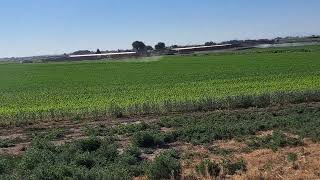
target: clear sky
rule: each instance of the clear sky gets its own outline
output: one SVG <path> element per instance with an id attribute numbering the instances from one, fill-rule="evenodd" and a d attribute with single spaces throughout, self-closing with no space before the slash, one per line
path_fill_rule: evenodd
<path id="1" fill-rule="evenodd" d="M 82 49 L 94 50 L 98 48 L 102 50 L 131 48 L 131 43 L 135 40 L 141 40 L 148 44 L 153 45 L 157 42 L 162 41 L 168 45 L 177 44 L 195 44 L 207 41 L 219 41 L 235 39 L 268 38 L 280 36 L 320 34 L 320 0 L 1 0 L 0 5 L 0 57 L 22 56 L 67 53 Z"/>

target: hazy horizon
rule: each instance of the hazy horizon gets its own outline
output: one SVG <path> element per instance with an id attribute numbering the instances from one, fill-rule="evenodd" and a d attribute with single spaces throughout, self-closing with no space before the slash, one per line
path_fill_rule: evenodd
<path id="1" fill-rule="evenodd" d="M 78 50 L 94 50 L 98 49 L 105 50 L 130 49 L 133 41 L 140 40 L 151 46 L 160 41 L 164 42 L 168 45 L 179 44 L 179 45 L 196 44 L 212 41 L 218 42 L 235 39 L 249 39 L 272 38 L 280 36 L 302 36 L 316 34 L 320 34 L 320 24 L 316 22 L 316 17 L 320 16 L 318 9 L 320 5 L 320 1 L 311 0 L 307 3 L 301 0 L 270 0 L 265 2 L 248 0 L 227 0 L 222 2 L 217 0 L 200 0 L 196 2 L 190 0 L 162 1 L 130 1 L 126 0 L 118 1 L 112 0 L 108 1 L 98 0 L 91 1 L 79 0 L 64 1 L 60 0 L 52 1 L 31 0 L 27 1 L 12 0 L 0 2 L 0 20 L 2 27 L 0 31 L 0 57 L 12 57 L 48 55 L 68 53 Z"/>

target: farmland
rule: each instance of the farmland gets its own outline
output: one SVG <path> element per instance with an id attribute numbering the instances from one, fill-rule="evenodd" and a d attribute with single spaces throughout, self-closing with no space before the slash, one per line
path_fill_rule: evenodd
<path id="1" fill-rule="evenodd" d="M 319 179 L 320 125 L 320 46 L 304 46 L 302 47 L 255 49 L 226 52 L 156 57 L 118 61 L 92 61 L 30 64 L 0 64 L 0 118 L 0 179 L 142 179 L 297 179 Z"/>
<path id="2" fill-rule="evenodd" d="M 195 103 L 203 99 L 221 99 L 232 96 L 271 94 L 278 92 L 301 92 L 320 89 L 320 46 L 307 46 L 284 49 L 272 49 L 256 51 L 252 50 L 235 53 L 205 54 L 182 56 L 169 56 L 160 58 L 156 61 L 110 62 L 106 61 L 94 62 L 79 62 L 39 64 L 0 64 L 0 113 L 3 123 L 13 117 L 19 117 L 28 116 L 28 119 L 38 119 L 49 113 L 52 118 L 60 115 L 65 116 L 69 114 L 89 114 L 93 112 L 107 114 L 113 109 L 120 109 L 121 113 L 127 114 L 174 111 L 174 109 L 169 110 L 165 105 L 172 103 L 178 104 L 191 102 Z"/>

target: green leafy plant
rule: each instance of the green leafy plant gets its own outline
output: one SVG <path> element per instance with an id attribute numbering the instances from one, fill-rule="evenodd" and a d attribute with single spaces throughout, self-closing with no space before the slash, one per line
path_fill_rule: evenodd
<path id="1" fill-rule="evenodd" d="M 150 164 L 148 171 L 148 176 L 151 180 L 164 179 L 177 179 L 180 175 L 181 170 L 181 166 L 179 161 L 177 152 L 173 151 L 166 151 L 157 156 L 154 161 Z"/>
<path id="2" fill-rule="evenodd" d="M 161 146 L 165 144 L 165 143 L 169 143 L 175 141 L 176 137 L 177 136 L 173 133 L 161 133 L 157 131 L 141 131 L 143 132 L 138 132 L 133 135 L 132 138 L 133 144 L 137 145 L 136 146 L 148 148 L 151 147 Z"/>
<path id="3" fill-rule="evenodd" d="M 6 148 L 14 146 L 14 142 L 13 144 L 12 140 L 8 139 L 0 139 L 0 148 Z"/>

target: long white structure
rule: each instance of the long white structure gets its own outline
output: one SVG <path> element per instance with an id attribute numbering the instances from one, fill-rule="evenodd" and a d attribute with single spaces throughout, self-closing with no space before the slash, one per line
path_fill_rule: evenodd
<path id="1" fill-rule="evenodd" d="M 171 49 L 175 51 L 190 50 L 194 50 L 208 48 L 212 48 L 225 47 L 233 45 L 231 44 L 223 44 L 221 45 L 204 46 L 198 46 L 188 47 L 176 48 Z"/>
<path id="2" fill-rule="evenodd" d="M 132 55 L 137 53 L 135 52 L 120 52 L 116 53 L 108 53 L 96 54 L 92 54 L 76 55 L 69 55 L 70 58 L 74 58 L 85 57 L 94 57 L 105 56 L 109 56 L 124 55 Z"/>

